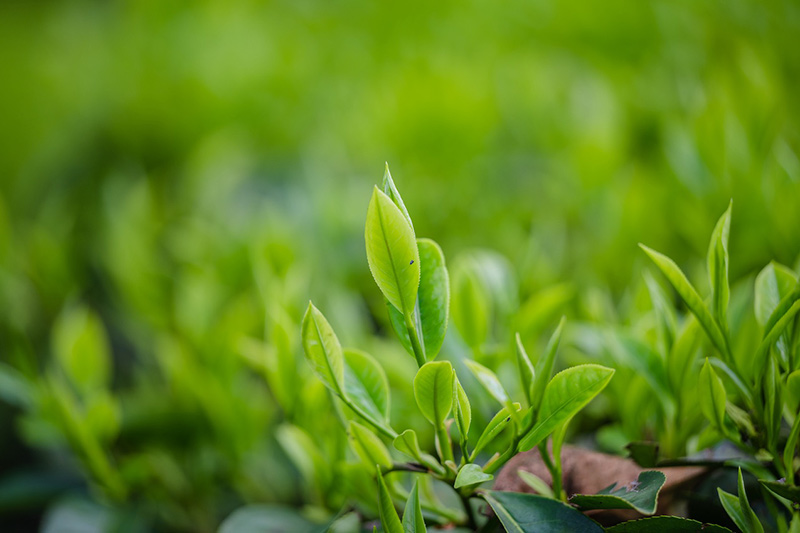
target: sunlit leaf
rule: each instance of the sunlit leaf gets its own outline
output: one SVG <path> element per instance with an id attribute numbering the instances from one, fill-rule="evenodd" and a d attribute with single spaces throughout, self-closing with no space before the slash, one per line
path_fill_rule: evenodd
<path id="1" fill-rule="evenodd" d="M 453 406 L 455 423 L 462 436 L 462 440 L 466 440 L 470 428 L 472 417 L 470 401 L 457 377 L 454 374 Z"/>
<path id="2" fill-rule="evenodd" d="M 717 430 L 722 431 L 724 428 L 725 407 L 727 399 L 725 388 L 722 382 L 707 359 L 706 360 L 700 372 L 698 384 L 699 398 L 700 408 L 707 419 L 714 425 Z"/>
<path id="3" fill-rule="evenodd" d="M 337 394 L 342 394 L 344 378 L 344 358 L 342 348 L 332 328 L 323 315 L 310 301 L 302 323 L 302 342 L 306 358 L 309 362 L 312 369 L 325 385 Z"/>
<path id="4" fill-rule="evenodd" d="M 531 392 L 531 405 L 537 412 L 540 408 L 545 389 L 552 375 L 555 359 L 566 319 L 563 316 L 556 329 L 550 338 L 546 348 L 544 356 L 537 361 L 535 367 L 534 380 Z"/>
<path id="5" fill-rule="evenodd" d="M 472 460 L 506 428 L 512 419 L 511 410 L 507 407 L 503 407 L 490 421 L 484 429 L 479 438 L 474 450 L 472 452 L 470 460 Z M 518 412 L 522 408 L 517 402 L 513 406 Z"/>
<path id="6" fill-rule="evenodd" d="M 414 393 L 417 404 L 424 417 L 437 427 L 441 426 L 453 407 L 453 371 L 451 363 L 446 361 L 425 363 L 418 371 L 414 380 Z"/>
<path id="7" fill-rule="evenodd" d="M 466 365 L 484 388 L 491 396 L 499 402 L 504 405 L 509 402 L 509 398 L 505 390 L 496 375 L 491 370 L 480 364 L 471 360 L 465 360 Z"/>
<path id="8" fill-rule="evenodd" d="M 405 533 L 426 533 L 427 531 L 422 513 L 419 496 L 419 482 L 416 480 L 407 500 L 403 515 L 402 523 L 403 529 Z"/>
<path id="9" fill-rule="evenodd" d="M 364 411 L 372 421 L 383 426 L 388 426 L 388 420 L 390 403 L 389 396 L 389 386 L 384 370 L 369 354 L 358 350 L 346 349 L 344 353 L 345 368 L 344 394 Z"/>
<path id="10" fill-rule="evenodd" d="M 720 501 L 730 517 L 743 533 L 763 533 L 764 530 L 755 513 L 750 506 L 745 490 L 741 469 L 741 467 L 738 472 L 738 498 L 735 496 L 724 491 L 720 488 L 717 489 Z"/>
<path id="11" fill-rule="evenodd" d="M 370 430 L 354 421 L 350 421 L 348 429 L 349 439 L 352 448 L 367 466 L 371 468 L 377 465 L 390 469 L 393 464 L 389 452 L 379 437 L 374 434 Z"/>
<path id="12" fill-rule="evenodd" d="M 521 384 L 526 398 L 530 405 L 532 393 L 532 389 L 535 373 L 534 368 L 528 355 L 524 347 L 519 333 L 516 333 L 515 338 L 516 357 L 517 367 L 520 377 Z"/>
<path id="13" fill-rule="evenodd" d="M 483 471 L 480 465 L 469 463 L 461 467 L 455 480 L 454 485 L 456 489 L 467 486 L 477 485 L 493 479 L 493 476 L 484 472 Z"/>
<path id="14" fill-rule="evenodd" d="M 707 256 L 707 264 L 710 284 L 712 291 L 712 311 L 722 332 L 727 331 L 727 310 L 730 297 L 729 278 L 729 262 L 728 245 L 732 204 L 732 200 L 727 209 L 718 221 L 712 233 Z"/>

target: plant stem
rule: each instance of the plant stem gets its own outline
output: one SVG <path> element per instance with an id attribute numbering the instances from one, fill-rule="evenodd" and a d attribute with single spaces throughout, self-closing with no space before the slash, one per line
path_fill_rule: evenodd
<path id="1" fill-rule="evenodd" d="M 443 463 L 449 460 L 454 462 L 454 457 L 452 449 L 452 444 L 450 440 L 449 435 L 445 427 L 441 424 L 437 424 L 436 429 L 436 436 L 439 446 L 440 457 Z"/>
<path id="2" fill-rule="evenodd" d="M 399 435 L 392 430 L 387 429 L 376 423 L 358 406 L 354 403 L 342 393 L 339 397 L 350 409 L 354 411 L 381 434 L 393 440 Z"/>
<path id="3" fill-rule="evenodd" d="M 418 367 L 421 367 L 425 364 L 426 360 L 424 349 L 420 343 L 415 325 L 412 317 L 408 314 L 404 314 L 405 324 Z"/>

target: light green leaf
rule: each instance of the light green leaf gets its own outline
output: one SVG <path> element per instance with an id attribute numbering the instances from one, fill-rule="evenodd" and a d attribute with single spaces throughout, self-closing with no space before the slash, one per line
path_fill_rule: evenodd
<path id="1" fill-rule="evenodd" d="M 512 418 L 511 412 L 508 407 L 503 407 L 490 421 L 484 429 L 478 440 L 475 449 L 471 452 L 470 461 L 474 460 L 478 453 L 484 449 L 498 435 L 507 427 Z M 513 406 L 516 411 L 520 411 L 521 407 L 519 403 L 514 403 Z"/>
<path id="2" fill-rule="evenodd" d="M 727 513 L 737 526 L 741 529 L 743 533 L 764 533 L 763 528 L 749 504 L 745 490 L 741 470 L 739 468 L 738 477 L 738 498 L 718 488 L 719 499 Z"/>
<path id="3" fill-rule="evenodd" d="M 783 297 L 789 294 L 797 283 L 797 279 L 794 273 L 787 267 L 773 261 L 761 270 L 755 281 L 755 293 L 754 306 L 756 319 L 761 326 L 765 325 Z"/>
<path id="4" fill-rule="evenodd" d="M 532 473 L 522 469 L 518 469 L 517 474 L 524 483 L 533 489 L 536 493 L 549 498 L 555 498 L 555 496 L 552 489 L 548 483 L 538 476 Z"/>
<path id="5" fill-rule="evenodd" d="M 796 504 L 800 504 L 800 487 L 789 485 L 783 481 L 774 481 L 758 480 L 762 485 L 778 496 L 788 500 Z"/>
<path id="6" fill-rule="evenodd" d="M 420 450 L 416 433 L 412 430 L 408 429 L 403 432 L 394 439 L 393 445 L 397 450 L 413 459 L 431 470 L 440 474 L 444 474 L 445 470 L 443 466 L 432 456 Z"/>
<path id="7" fill-rule="evenodd" d="M 597 395 L 608 384 L 614 373 L 613 369 L 593 364 L 587 364 L 573 367 L 556 374 L 545 389 L 541 405 L 539 410 L 537 422 L 531 430 L 520 442 L 519 449 L 523 451 L 531 449 L 542 441 L 560 425 L 566 423 Z"/>
<path id="8" fill-rule="evenodd" d="M 388 196 L 375 187 L 368 209 L 365 233 L 366 248 L 369 267 L 375 281 L 388 301 L 405 315 L 410 317 L 414 310 L 420 279 L 420 267 L 419 254 L 413 230 L 404 215 Z"/>
<path id="9" fill-rule="evenodd" d="M 315 373 L 327 387 L 337 394 L 341 395 L 344 379 L 344 358 L 342 348 L 332 328 L 321 312 L 310 302 L 302 323 L 302 342 L 306 357 Z"/>
<path id="10" fill-rule="evenodd" d="M 404 529 L 396 510 L 390 494 L 382 475 L 380 467 L 377 467 L 377 477 L 379 488 L 379 512 L 381 523 L 386 533 L 404 533 Z"/>
<path id="11" fill-rule="evenodd" d="M 602 533 L 603 529 L 595 522 L 573 508 L 559 501 L 537 495 L 509 492 L 486 491 L 481 494 L 500 520 L 505 530 L 510 533 Z"/>
<path id="12" fill-rule="evenodd" d="M 471 423 L 472 416 L 471 413 L 471 406 L 468 397 L 456 375 L 454 373 L 453 408 L 456 425 L 462 437 L 462 441 L 466 441 Z"/>
<path id="13" fill-rule="evenodd" d="M 556 329 L 550 338 L 544 356 L 537 361 L 535 368 L 533 387 L 531 391 L 531 405 L 537 412 L 540 408 L 545 389 L 552 375 L 556 355 L 565 323 L 567 318 L 562 317 Z"/>
<path id="14" fill-rule="evenodd" d="M 786 379 L 785 392 L 785 399 L 786 406 L 791 413 L 797 413 L 800 408 L 800 370 L 795 370 L 794 372 L 790 373 Z"/>
<path id="15" fill-rule="evenodd" d="M 379 437 L 374 434 L 370 430 L 354 421 L 350 421 L 348 429 L 349 439 L 350 445 L 356 453 L 369 468 L 379 465 L 388 469 L 392 468 L 393 464 L 390 454 Z"/>
<path id="16" fill-rule="evenodd" d="M 493 479 L 492 475 L 485 473 L 479 465 L 473 463 L 469 463 L 460 468 L 454 483 L 454 488 L 457 489 L 467 486 L 477 485 Z"/>
<path id="17" fill-rule="evenodd" d="M 469 260 L 468 261 L 457 264 L 452 277 L 452 319 L 464 342 L 473 349 L 479 349 L 485 342 L 488 335 L 491 304 L 487 290 Z"/>
<path id="18" fill-rule="evenodd" d="M 699 401 L 702 412 L 718 431 L 724 432 L 724 420 L 727 397 L 724 385 L 707 359 L 706 360 L 700 372 L 698 384 L 699 397 Z"/>
<path id="19" fill-rule="evenodd" d="M 368 354 L 359 350 L 346 349 L 344 353 L 345 366 L 344 393 L 349 399 L 363 410 L 365 414 L 369 416 L 371 422 L 387 427 L 390 406 L 388 381 L 382 367 Z"/>
<path id="20" fill-rule="evenodd" d="M 523 344 L 519 333 L 517 332 L 515 337 L 516 355 L 516 360 L 522 386 L 525 396 L 529 403 L 531 403 L 532 387 L 534 381 L 535 371 Z"/>
<path id="21" fill-rule="evenodd" d="M 424 348 L 426 360 L 433 360 L 441 348 L 447 328 L 449 310 L 450 288 L 448 273 L 441 248 L 433 240 L 421 238 L 417 240 L 421 273 L 420 282 L 414 313 L 414 321 L 418 336 L 419 344 Z M 414 353 L 405 319 L 402 313 L 387 300 L 390 322 L 405 349 L 413 356 Z"/>
<path id="22" fill-rule="evenodd" d="M 439 362 L 428 362 L 419 369 L 414 380 L 414 395 L 419 408 L 425 418 L 437 427 L 441 426 L 452 409 L 453 401 L 453 371 L 451 363 L 446 361 Z"/>
<path id="23" fill-rule="evenodd" d="M 696 317 L 714 345 L 725 358 L 730 359 L 730 351 L 726 338 L 715 321 L 702 299 L 681 270 L 670 258 L 640 243 L 642 248 L 667 278 L 684 301 L 689 309 Z"/>
<path id="24" fill-rule="evenodd" d="M 633 509 L 644 515 L 652 515 L 656 512 L 658 495 L 666 480 L 666 476 L 660 471 L 644 471 L 639 474 L 637 481 L 616 490 L 616 483 L 615 483 L 596 494 L 590 495 L 576 494 L 570 498 L 570 502 L 583 510 L 604 509 Z"/>
<path id="25" fill-rule="evenodd" d="M 645 271 L 644 277 L 653 306 L 657 317 L 659 330 L 664 347 L 664 353 L 668 354 L 672 351 L 677 335 L 677 320 L 674 308 L 668 301 L 663 289 L 655 280 L 649 271 Z"/>
<path id="26" fill-rule="evenodd" d="M 732 200 L 725 213 L 720 217 L 712 233 L 707 256 L 708 271 L 712 295 L 712 311 L 722 332 L 727 331 L 727 309 L 730 297 L 729 278 L 729 262 L 728 245 L 732 204 Z"/>
<path id="27" fill-rule="evenodd" d="M 412 230 L 413 232 L 413 223 L 399 192 L 393 180 L 389 169 L 388 162 L 385 165 L 385 169 L 382 186 L 383 186 L 383 191 L 393 202 L 403 214 Z"/>
<path id="28" fill-rule="evenodd" d="M 466 365 L 488 393 L 501 404 L 505 405 L 509 402 L 509 398 L 505 390 L 496 375 L 491 370 L 480 364 L 471 360 L 465 360 Z"/>
<path id="29" fill-rule="evenodd" d="M 256 504 L 250 504 L 236 510 L 221 523 L 218 533 L 284 533 L 290 531 L 294 533 L 315 533 L 320 530 L 320 526 L 309 521 L 292 508 L 278 505 Z"/>
<path id="30" fill-rule="evenodd" d="M 111 364 L 109 343 L 102 323 L 98 316 L 85 307 L 66 309 L 58 318 L 54 326 L 53 335 L 53 349 L 57 360 L 73 384 L 83 391 L 91 391 L 108 387 L 111 375 Z"/>
<path id="31" fill-rule="evenodd" d="M 754 363 L 756 371 L 756 382 L 761 380 L 766 369 L 769 352 L 770 348 L 776 343 L 784 331 L 792 322 L 795 316 L 800 310 L 800 283 L 798 283 L 791 292 L 782 298 L 768 319 L 764 327 L 764 337 L 757 349 L 754 358 Z"/>
<path id="32" fill-rule="evenodd" d="M 278 441 L 284 451 L 289 457 L 309 487 L 316 490 L 324 490 L 330 482 L 330 470 L 310 435 L 299 427 L 289 424 L 285 424 L 278 427 L 275 434 Z"/>
<path id="33" fill-rule="evenodd" d="M 422 513 L 419 496 L 418 480 L 416 480 L 407 500 L 403 515 L 402 524 L 405 533 L 426 533 L 427 531 Z"/>

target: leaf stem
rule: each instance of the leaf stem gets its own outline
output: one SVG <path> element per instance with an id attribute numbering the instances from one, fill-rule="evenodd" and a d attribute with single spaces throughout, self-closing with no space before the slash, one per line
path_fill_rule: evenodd
<path id="1" fill-rule="evenodd" d="M 424 350 L 420 343 L 415 325 L 410 314 L 404 313 L 405 324 L 418 367 L 422 367 L 426 361 Z"/>

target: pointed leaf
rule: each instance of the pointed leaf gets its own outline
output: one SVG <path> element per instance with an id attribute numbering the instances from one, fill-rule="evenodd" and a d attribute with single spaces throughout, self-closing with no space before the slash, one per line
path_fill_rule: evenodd
<path id="1" fill-rule="evenodd" d="M 310 302 L 302 323 L 302 342 L 306 358 L 315 373 L 327 387 L 337 394 L 341 395 L 344 379 L 344 358 L 342 348 L 332 328 L 321 312 Z"/>
<path id="2" fill-rule="evenodd" d="M 531 394 L 535 373 L 533 366 L 523 344 L 519 333 L 517 332 L 515 336 L 516 356 L 517 365 L 523 390 L 526 398 L 530 405 L 531 401 Z"/>
<path id="3" fill-rule="evenodd" d="M 778 496 L 779 496 L 795 503 L 796 504 L 800 504 L 800 487 L 795 486 L 791 486 L 782 481 L 771 481 L 759 480 L 759 483 Z"/>
<path id="4" fill-rule="evenodd" d="M 508 395 L 497 377 L 491 370 L 480 364 L 474 361 L 466 360 L 465 363 L 466 365 L 488 393 L 501 404 L 505 405 L 509 400 Z"/>
<path id="5" fill-rule="evenodd" d="M 713 524 L 705 523 L 675 516 L 659 516 L 648 518 L 629 521 L 607 528 L 605 533 L 651 533 L 655 532 L 668 533 L 732 533 L 730 529 Z"/>
<path id="6" fill-rule="evenodd" d="M 754 306 L 756 319 L 761 326 L 765 325 L 782 299 L 789 294 L 797 283 L 797 279 L 794 273 L 787 267 L 773 261 L 761 270 L 755 281 L 755 293 Z"/>
<path id="7" fill-rule="evenodd" d="M 389 169 L 388 162 L 385 165 L 385 170 L 383 180 L 383 192 L 389 197 L 402 213 L 413 231 L 413 223 L 399 192 L 393 180 Z"/>
<path id="8" fill-rule="evenodd" d="M 660 471 L 644 471 L 639 474 L 637 481 L 616 490 L 616 483 L 594 495 L 576 494 L 570 498 L 570 502 L 583 510 L 602 509 L 633 509 L 644 515 L 652 515 L 656 512 L 658 495 L 666 480 L 666 476 Z"/>
<path id="9" fill-rule="evenodd" d="M 425 363 L 418 371 L 414 380 L 414 395 L 419 408 L 425 418 L 437 427 L 441 426 L 452 409 L 453 399 L 453 371 L 451 363 L 446 361 Z"/>
<path id="10" fill-rule="evenodd" d="M 546 387 L 539 412 L 537 422 L 528 434 L 521 441 L 519 447 L 521 451 L 529 450 L 541 442 L 560 425 L 567 422 L 597 395 L 608 384 L 614 373 L 613 369 L 593 364 L 587 364 L 573 367 L 556 374 Z"/>
<path id="11" fill-rule="evenodd" d="M 531 392 L 531 406 L 538 411 L 544 394 L 545 389 L 552 375 L 555 358 L 566 319 L 562 317 L 556 329 L 549 340 L 544 356 L 537 361 L 534 376 L 534 383 Z"/>
<path id="12" fill-rule="evenodd" d="M 700 372 L 698 384 L 699 397 L 699 401 L 702 412 L 720 433 L 724 430 L 724 420 L 727 397 L 724 385 L 707 359 L 706 360 Z"/>
<path id="13" fill-rule="evenodd" d="M 480 465 L 469 463 L 460 468 L 460 469 L 454 483 L 454 488 L 457 489 L 467 486 L 477 485 L 493 479 L 493 476 L 484 472 L 480 466 Z"/>
<path id="14" fill-rule="evenodd" d="M 689 309 L 696 317 L 714 345 L 725 357 L 730 357 L 730 351 L 725 337 L 710 313 L 707 306 L 681 270 L 670 258 L 640 243 L 640 246 L 648 255 L 667 278 L 684 301 Z"/>
<path id="15" fill-rule="evenodd" d="M 573 508 L 559 501 L 535 495 L 509 492 L 485 491 L 482 495 L 500 520 L 505 530 L 510 533 L 571 533 L 575 532 L 590 533 L 602 533 L 603 529 L 595 522 Z"/>
<path id="16" fill-rule="evenodd" d="M 718 494 L 721 502 L 727 513 L 737 526 L 741 529 L 743 533 L 763 533 L 763 528 L 749 504 L 745 490 L 741 470 L 739 468 L 738 479 L 738 498 L 718 488 Z"/>
<path id="17" fill-rule="evenodd" d="M 420 450 L 416 433 L 410 429 L 405 431 L 396 437 L 393 442 L 395 449 L 408 456 L 429 469 L 440 474 L 444 474 L 446 469 L 432 456 Z"/>
<path id="18" fill-rule="evenodd" d="M 371 422 L 387 427 L 390 407 L 388 380 L 382 367 L 368 353 L 347 348 L 344 352 L 345 369 L 344 394 L 364 411 L 369 417 Z"/>
<path id="19" fill-rule="evenodd" d="M 422 513 L 419 497 L 419 492 L 418 481 L 415 481 L 414 485 L 409 495 L 403 514 L 402 525 L 405 533 L 426 533 L 427 531 Z"/>
<path id="20" fill-rule="evenodd" d="M 532 473 L 522 469 L 518 469 L 517 473 L 521 480 L 539 494 L 549 498 L 555 498 L 553 491 L 549 484 L 543 480 L 543 479 Z"/>
<path id="21" fill-rule="evenodd" d="M 377 464 L 388 469 L 392 468 L 393 464 L 389 452 L 379 437 L 372 433 L 369 429 L 354 421 L 350 421 L 348 429 L 349 439 L 350 445 L 367 467 L 372 468 Z"/>
<path id="22" fill-rule="evenodd" d="M 420 267 L 419 254 L 413 230 L 403 214 L 387 195 L 375 187 L 368 209 L 365 233 L 367 256 L 370 270 L 378 286 L 388 301 L 406 316 L 411 316 L 416 300 L 420 279 Z"/>
<path id="23" fill-rule="evenodd" d="M 379 512 L 381 523 L 386 533 L 404 533 L 404 529 L 396 510 L 390 494 L 382 475 L 380 467 L 377 467 L 377 477 L 379 489 Z"/>
<path id="24" fill-rule="evenodd" d="M 454 418 L 458 429 L 462 437 L 462 441 L 466 441 L 471 423 L 472 416 L 471 413 L 471 406 L 468 398 L 456 375 L 454 373 L 454 396 L 453 400 Z"/>
<path id="25" fill-rule="evenodd" d="M 506 428 L 512 419 L 511 412 L 508 407 L 503 407 L 490 421 L 484 429 L 478 440 L 477 444 L 470 457 L 470 461 L 474 459 L 480 451 L 481 451 L 498 435 Z M 516 411 L 520 411 L 521 407 L 517 402 L 512 405 Z"/>
<path id="26" fill-rule="evenodd" d="M 727 309 L 730 297 L 730 292 L 728 275 L 729 265 L 728 245 L 732 204 L 732 200 L 727 209 L 718 221 L 712 233 L 707 258 L 709 278 L 712 291 L 712 311 L 717 320 L 717 323 L 723 331 L 727 331 Z"/>

